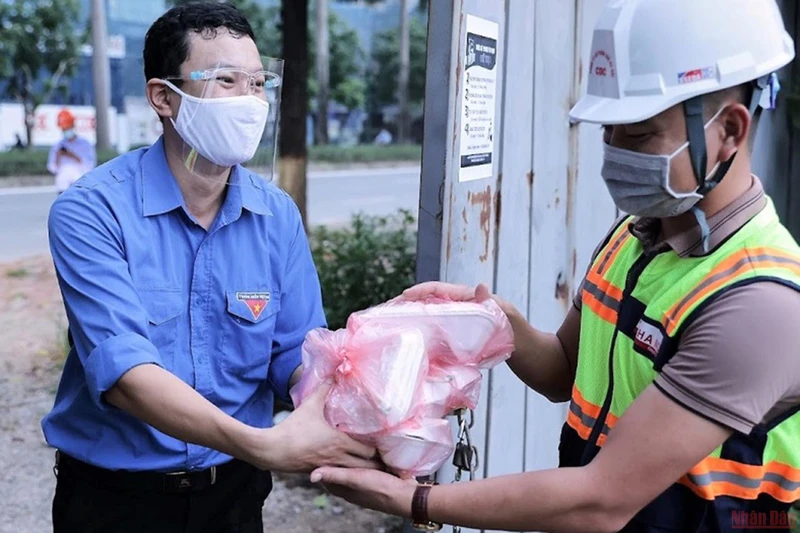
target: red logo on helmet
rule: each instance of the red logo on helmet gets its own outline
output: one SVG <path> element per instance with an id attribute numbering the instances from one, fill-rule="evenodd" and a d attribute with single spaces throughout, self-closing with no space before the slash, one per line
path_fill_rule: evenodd
<path id="1" fill-rule="evenodd" d="M 603 50 L 597 50 L 592 57 L 590 65 L 590 74 L 599 77 L 605 77 L 609 76 L 612 78 L 616 78 L 616 73 L 614 64 L 610 54 Z"/>

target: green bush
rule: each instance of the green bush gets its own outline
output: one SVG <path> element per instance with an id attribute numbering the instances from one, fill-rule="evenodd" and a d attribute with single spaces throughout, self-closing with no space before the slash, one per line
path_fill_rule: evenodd
<path id="1" fill-rule="evenodd" d="M 328 145 L 326 146 L 310 146 L 309 151 L 309 161 L 314 162 L 341 163 L 372 163 L 406 161 L 411 162 L 419 162 L 421 155 L 421 147 L 417 145 L 400 145 L 378 146 L 374 145 L 340 146 Z M 29 150 L 0 152 L 0 177 L 7 176 L 39 176 L 49 174 L 46 167 L 48 155 L 48 149 L 33 149 Z M 98 164 L 104 163 L 118 155 L 116 151 L 98 152 Z"/>
<path id="2" fill-rule="evenodd" d="M 414 283 L 416 258 L 416 229 L 414 217 L 407 211 L 401 210 L 395 216 L 383 217 L 354 216 L 349 227 L 340 228 L 317 227 L 311 231 L 310 242 L 322 288 L 324 306 L 330 329 L 343 328 L 350 313 L 387 301 L 396 296 Z"/>
<path id="3" fill-rule="evenodd" d="M 5 176 L 31 176 L 44 175 L 48 174 L 47 165 L 49 150 L 43 149 L 32 149 L 30 150 L 14 150 L 0 153 L 0 177 Z M 116 151 L 112 150 L 108 151 L 100 151 L 97 155 L 99 165 L 112 159 L 118 155 Z"/>
<path id="4" fill-rule="evenodd" d="M 313 162 L 354 163 L 389 162 L 401 161 L 418 162 L 421 157 L 421 146 L 417 145 L 360 145 L 352 146 L 318 145 L 309 147 L 309 160 Z"/>

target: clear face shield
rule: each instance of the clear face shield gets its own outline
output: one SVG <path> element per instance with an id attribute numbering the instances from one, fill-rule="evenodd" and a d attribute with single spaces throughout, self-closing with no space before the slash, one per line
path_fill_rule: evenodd
<path id="1" fill-rule="evenodd" d="M 198 177 L 219 182 L 237 183 L 231 168 L 240 164 L 270 182 L 275 170 L 283 65 L 283 60 L 261 56 L 261 69 L 250 70 L 238 65 L 232 66 L 219 61 L 204 70 L 194 70 L 188 76 L 165 78 L 164 83 L 181 97 L 178 113 L 171 121 L 181 141 L 180 156 L 185 168 Z"/>

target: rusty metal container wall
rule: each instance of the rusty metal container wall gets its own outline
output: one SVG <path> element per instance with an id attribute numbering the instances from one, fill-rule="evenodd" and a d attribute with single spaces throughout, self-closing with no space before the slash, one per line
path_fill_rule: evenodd
<path id="1" fill-rule="evenodd" d="M 429 131 L 426 124 L 426 144 L 423 157 L 422 188 L 429 194 L 435 189 L 441 190 L 441 235 L 439 245 L 439 275 L 442 280 L 473 285 L 480 283 L 494 284 L 497 223 L 499 137 L 495 141 L 490 176 L 470 181 L 460 181 L 459 149 L 463 132 L 461 100 L 459 96 L 463 92 L 467 13 L 498 24 L 497 57 L 502 58 L 504 53 L 505 7 L 504 2 L 489 2 L 474 0 L 465 0 L 461 2 L 440 2 L 438 7 L 431 6 L 428 48 L 442 46 L 450 50 L 449 73 L 446 85 L 441 78 L 441 73 L 431 72 L 426 84 L 428 93 L 448 90 L 446 105 L 441 98 L 426 103 L 426 117 L 447 110 L 448 118 L 444 146 L 440 146 L 442 139 L 431 140 L 435 144 L 439 144 L 439 151 L 434 151 L 428 143 Z M 486 452 L 487 405 L 491 396 L 489 379 L 484 379 L 472 437 L 482 456 L 477 477 L 484 477 Z M 498 88 L 494 104 L 494 132 L 502 131 L 502 91 Z M 436 162 L 440 157 L 444 148 L 444 183 L 441 182 L 440 165 L 435 170 L 428 167 L 424 158 L 433 157 Z M 446 465 L 437 476 L 443 481 L 451 481 L 455 473 L 452 465 Z M 502 80 L 503 69 L 502 60 L 496 65 L 498 81 Z M 449 13 L 442 4 L 450 5 Z M 447 36 L 447 26 L 452 28 Z"/>
<path id="2" fill-rule="evenodd" d="M 498 187 L 500 166 L 499 157 L 502 140 L 503 90 L 506 8 L 505 2 L 473 0 L 453 0 L 429 2 L 428 61 L 426 86 L 425 123 L 421 186 L 417 275 L 419 281 L 434 279 L 473 285 L 484 282 L 494 289 L 496 263 L 498 208 L 501 201 Z M 470 181 L 459 180 L 462 122 L 461 96 L 463 92 L 467 13 L 498 24 L 497 60 L 497 86 L 494 109 L 495 142 L 490 176 Z M 472 434 L 481 458 L 477 477 L 483 477 L 486 472 L 488 405 L 491 401 L 491 378 L 487 375 L 483 382 L 481 397 Z M 448 464 L 438 474 L 439 482 L 450 482 L 454 476 L 454 468 Z M 519 450 L 518 461 L 523 460 Z M 522 425 L 524 421 L 520 418 L 517 423 Z"/>
<path id="3" fill-rule="evenodd" d="M 556 332 L 571 304 L 572 288 L 570 256 L 570 204 L 573 200 L 570 179 L 572 134 L 567 117 L 573 93 L 575 34 L 575 2 L 536 2 L 534 64 L 534 130 L 531 242 L 530 279 L 529 321 L 537 328 L 549 332 Z M 556 466 L 560 429 L 566 416 L 566 404 L 555 405 L 532 390 L 527 395 L 526 444 L 526 467 L 531 470 Z"/>
<path id="4" fill-rule="evenodd" d="M 531 186 L 533 182 L 533 103 L 534 67 L 532 54 L 535 35 L 533 24 L 536 4 L 527 0 L 508 0 L 507 5 L 507 20 L 506 43 L 514 43 L 504 49 L 506 67 L 503 88 L 503 127 L 501 139 L 501 159 L 499 175 L 499 218 L 495 292 L 527 314 L 529 296 L 529 270 L 530 254 Z M 486 475 L 491 477 L 525 471 L 526 413 L 527 388 L 505 364 L 492 371 L 489 384 L 490 396 L 488 408 L 489 429 L 484 457 Z"/>
<path id="5" fill-rule="evenodd" d="M 600 129 L 592 126 L 570 126 L 566 115 L 583 88 L 583 56 L 589 55 L 591 27 L 605 0 L 573 0 L 568 3 L 520 0 L 455 0 L 430 3 L 425 125 L 420 202 L 418 280 L 436 279 L 472 285 L 484 282 L 523 311 L 535 327 L 554 333 L 565 316 L 594 247 L 614 220 L 616 213 L 599 174 L 602 157 Z M 566 415 L 566 404 L 554 404 L 524 386 L 504 365 L 485 377 L 473 435 L 481 458 L 478 477 L 556 467 L 559 434 Z M 496 22 L 499 26 L 495 155 L 491 177 L 465 182 L 459 182 L 459 146 L 462 129 L 461 99 L 466 16 L 473 15 Z M 440 482 L 452 481 L 454 470 L 448 464 L 437 474 Z"/>

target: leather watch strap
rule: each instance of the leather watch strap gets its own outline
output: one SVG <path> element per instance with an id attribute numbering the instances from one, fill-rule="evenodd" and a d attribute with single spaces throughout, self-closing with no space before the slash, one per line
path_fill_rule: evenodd
<path id="1" fill-rule="evenodd" d="M 412 502 L 412 518 L 415 523 L 424 524 L 429 522 L 428 515 L 428 507 L 427 502 L 429 493 L 432 487 L 431 485 L 421 484 L 415 490 Z"/>
<path id="2" fill-rule="evenodd" d="M 442 524 L 431 522 L 428 515 L 428 497 L 431 489 L 436 483 L 420 483 L 415 490 L 412 500 L 412 516 L 413 528 L 419 531 L 438 531 L 442 528 Z"/>

